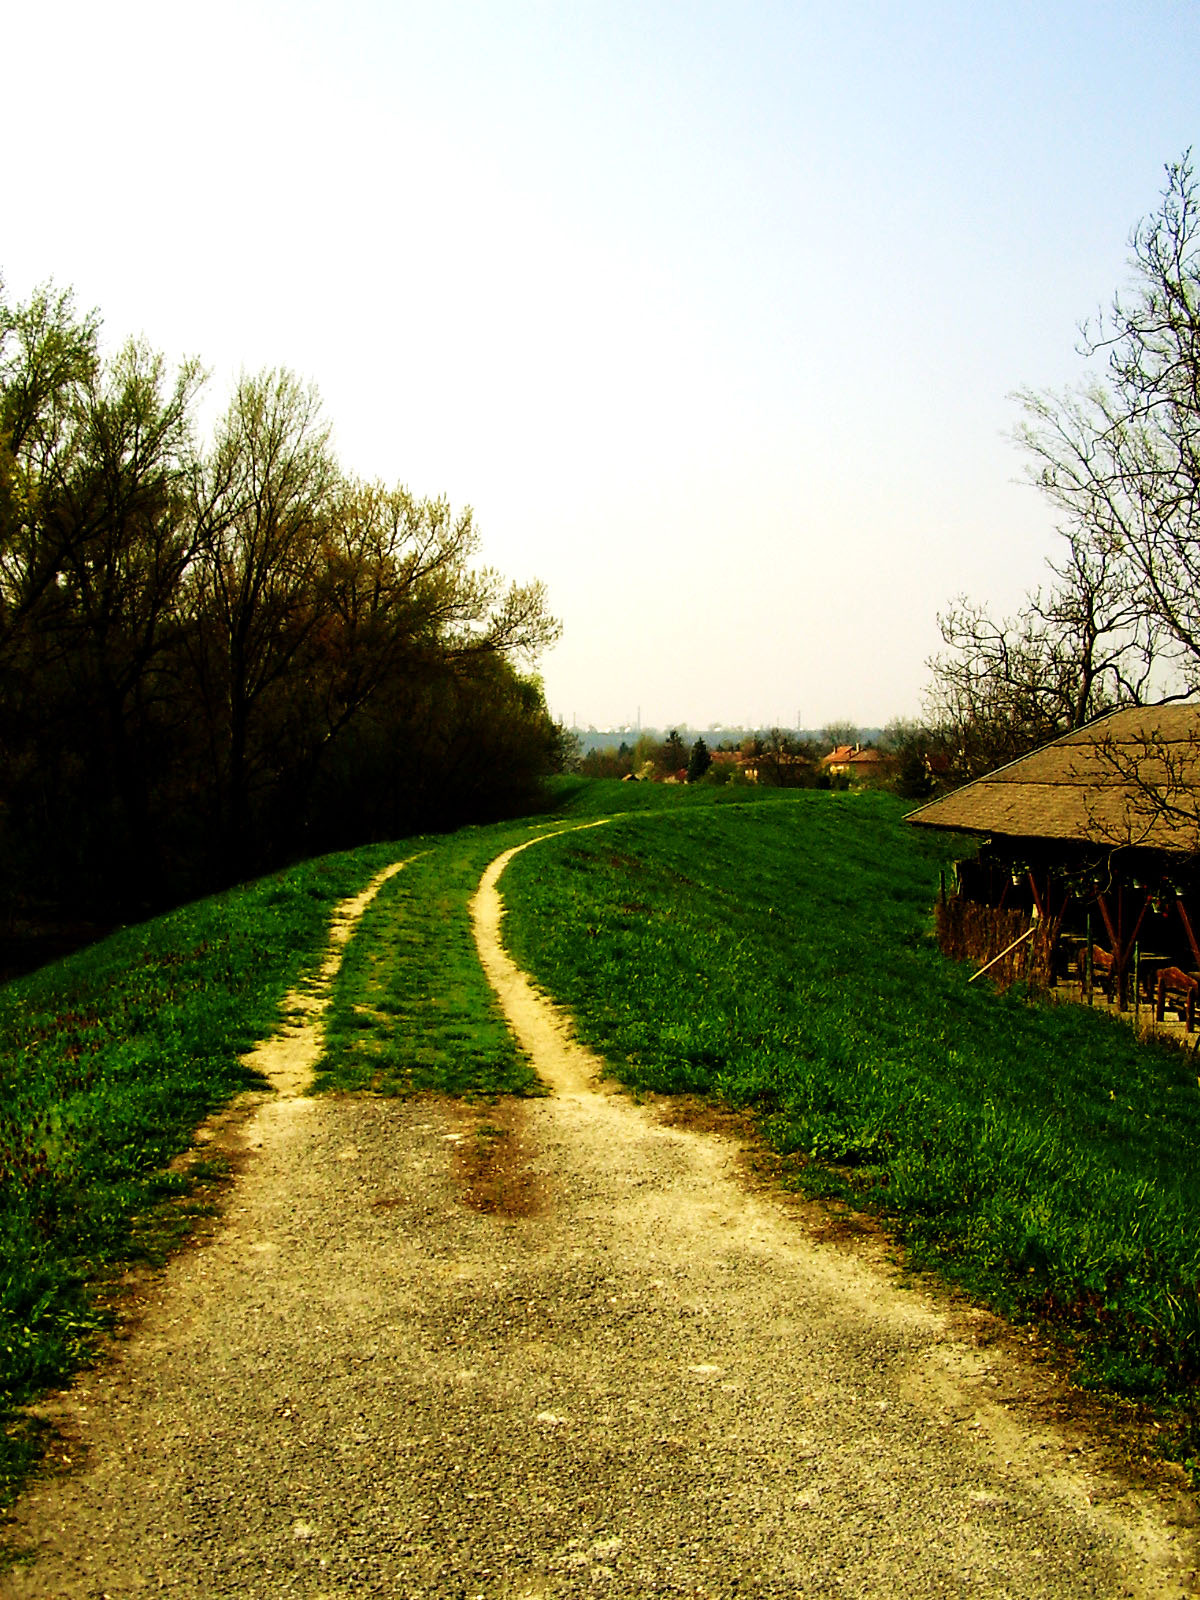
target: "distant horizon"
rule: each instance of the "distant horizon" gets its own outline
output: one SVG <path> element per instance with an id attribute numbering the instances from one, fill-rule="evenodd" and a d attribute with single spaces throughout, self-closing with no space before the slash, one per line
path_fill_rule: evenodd
<path id="1" fill-rule="evenodd" d="M 643 736 L 663 740 L 673 731 L 694 742 L 695 738 L 714 739 L 730 739 L 764 735 L 776 731 L 804 740 L 821 740 L 829 724 L 815 727 L 777 723 L 749 724 L 711 724 L 700 727 L 680 721 L 662 724 L 620 725 L 608 728 L 584 727 L 563 723 L 565 729 L 593 749 L 602 747 L 599 741 L 620 741 L 632 743 Z M 856 741 L 871 744 L 881 738 L 887 725 L 854 725 Z M 849 719 L 834 719 L 841 723 Z"/>
<path id="2" fill-rule="evenodd" d="M 591 723 L 583 724 L 575 720 L 557 719 L 574 731 L 607 732 L 649 732 L 687 728 L 693 731 L 759 731 L 777 728 L 790 731 L 819 731 L 835 725 L 848 724 L 857 728 L 871 728 L 880 732 L 893 721 L 910 719 L 889 718 L 884 723 L 860 723 L 849 717 L 836 717 L 815 724 L 777 719 L 733 722 L 713 721 L 702 724 L 676 719 L 599 724 Z"/>
<path id="3" fill-rule="evenodd" d="M 919 717 L 908 718 L 890 717 L 881 722 L 861 722 L 847 715 L 832 717 L 813 722 L 805 718 L 789 719 L 781 717 L 759 720 L 711 720 L 701 723 L 680 719 L 624 719 L 606 723 L 582 722 L 573 717 L 564 716 L 552 709 L 551 713 L 562 726 L 575 733 L 616 734 L 667 733 L 674 729 L 703 734 L 714 732 L 762 733 L 776 729 L 796 734 L 818 734 L 828 727 L 845 724 L 879 734 L 894 721 L 921 721 Z"/>

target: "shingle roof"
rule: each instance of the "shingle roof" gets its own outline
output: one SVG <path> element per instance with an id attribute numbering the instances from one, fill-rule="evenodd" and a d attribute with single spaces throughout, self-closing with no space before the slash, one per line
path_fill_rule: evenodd
<path id="1" fill-rule="evenodd" d="M 921 825 L 984 834 L 1116 844 L 1132 843 L 1189 854 L 1200 848 L 1197 822 L 1184 814 L 1200 806 L 1200 702 L 1132 708 L 1113 713 L 912 812 L 907 820 Z M 1179 803 L 1174 814 L 1155 809 L 1154 795 L 1169 795 Z"/>
<path id="2" fill-rule="evenodd" d="M 884 760 L 882 754 L 876 748 L 845 744 L 836 747 L 821 759 L 821 764 L 826 766 L 839 765 L 876 765 Z"/>

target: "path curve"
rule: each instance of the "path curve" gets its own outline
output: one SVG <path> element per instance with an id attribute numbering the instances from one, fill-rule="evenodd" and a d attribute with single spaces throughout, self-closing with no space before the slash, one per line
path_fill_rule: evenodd
<path id="1" fill-rule="evenodd" d="M 599 1088 L 568 1027 L 528 985 L 517 985 L 497 954 L 499 909 L 475 905 L 484 962 L 519 1005 L 513 1023 L 555 1094 L 488 1107 L 333 1096 L 271 1100 L 252 1125 L 256 1145 L 212 1239 L 171 1262 L 115 1356 L 57 1401 L 67 1463 L 21 1501 L 15 1531 L 30 1559 L 0 1579 L 5 1600 L 119 1600 L 151 1591 L 200 1600 L 401 1596 L 411 1600 L 645 1600 L 646 1596 L 795 1597 L 1158 1597 L 1195 1592 L 1192 1502 L 1164 1479 L 1154 1492 L 1123 1481 L 1093 1442 L 1044 1420 L 1049 1381 L 1012 1354 L 993 1321 L 900 1286 L 887 1264 L 821 1241 L 804 1210 L 747 1185 L 734 1142 L 661 1124 L 649 1110 Z"/>
<path id="2" fill-rule="evenodd" d="M 576 1042 L 568 1016 L 546 1001 L 504 949 L 501 934 L 503 907 L 498 885 L 500 878 L 515 855 L 564 832 L 577 832 L 607 824 L 611 819 L 607 818 L 539 835 L 500 854 L 487 866 L 469 909 L 480 961 L 520 1045 L 534 1062 L 544 1081 L 559 1095 L 594 1094 L 599 1063 Z"/>

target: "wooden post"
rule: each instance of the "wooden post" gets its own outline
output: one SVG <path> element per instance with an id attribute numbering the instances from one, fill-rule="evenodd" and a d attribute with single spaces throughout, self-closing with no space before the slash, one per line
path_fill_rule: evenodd
<path id="1" fill-rule="evenodd" d="M 1135 1029 L 1138 1026 L 1140 1019 L 1140 945 L 1135 941 L 1133 953 L 1134 1012 Z"/>
<path id="2" fill-rule="evenodd" d="M 1086 999 L 1089 1006 L 1093 1005 L 1093 950 L 1091 920 L 1091 914 L 1089 910 L 1086 919 L 1085 972 L 1084 979 L 1084 984 Z"/>
<path id="3" fill-rule="evenodd" d="M 1118 993 L 1117 983 L 1126 954 L 1122 948 L 1119 925 L 1120 911 L 1118 901 L 1118 923 L 1114 924 L 1110 908 L 1106 896 L 1101 892 L 1097 897 L 1097 903 L 1111 945 L 1112 957 L 1109 973 L 1109 998 L 1116 998 Z"/>
<path id="4" fill-rule="evenodd" d="M 1200 947 L 1189 915 L 1182 898 L 1176 894 L 1176 906 L 1183 924 L 1196 965 L 1200 969 Z"/>
<path id="5" fill-rule="evenodd" d="M 1037 882 L 1032 867 L 1028 872 L 1027 876 L 1034 905 L 1036 907 L 1039 918 L 1046 920 L 1046 907 L 1043 903 Z M 1047 885 L 1047 902 L 1049 898 L 1049 879 Z"/>

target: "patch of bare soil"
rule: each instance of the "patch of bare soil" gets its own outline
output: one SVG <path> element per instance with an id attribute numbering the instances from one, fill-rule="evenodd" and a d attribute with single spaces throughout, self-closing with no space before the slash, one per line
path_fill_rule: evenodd
<path id="1" fill-rule="evenodd" d="M 533 1162 L 536 1146 L 523 1101 L 507 1100 L 485 1107 L 471 1106 L 467 1128 L 454 1140 L 454 1171 L 464 1202 L 474 1210 L 504 1218 L 524 1218 L 540 1216 L 548 1204 L 549 1185 L 545 1174 L 537 1170 Z"/>
<path id="2" fill-rule="evenodd" d="M 552 1095 L 513 1108 L 332 1096 L 265 1101 L 246 1126 L 248 1158 L 212 1239 L 177 1258 L 156 1284 L 136 1334 L 61 1400 L 72 1459 L 65 1473 L 32 1486 L 15 1521 L 27 1558 L 0 1580 L 0 1594 L 20 1600 L 170 1593 L 179 1597 L 481 1597 L 486 1600 L 802 1597 L 1155 1597 L 1195 1593 L 1196 1531 L 1193 1501 L 1169 1478 L 1136 1480 L 1088 1429 L 1053 1415 L 1043 1374 L 993 1322 L 900 1275 L 882 1238 L 814 1231 L 812 1203 L 789 1200 L 747 1169 L 743 1132 L 690 1107 L 679 1126 L 597 1083 L 598 1065 L 499 948 L 498 868 L 486 876 L 475 911 L 482 958 Z"/>

